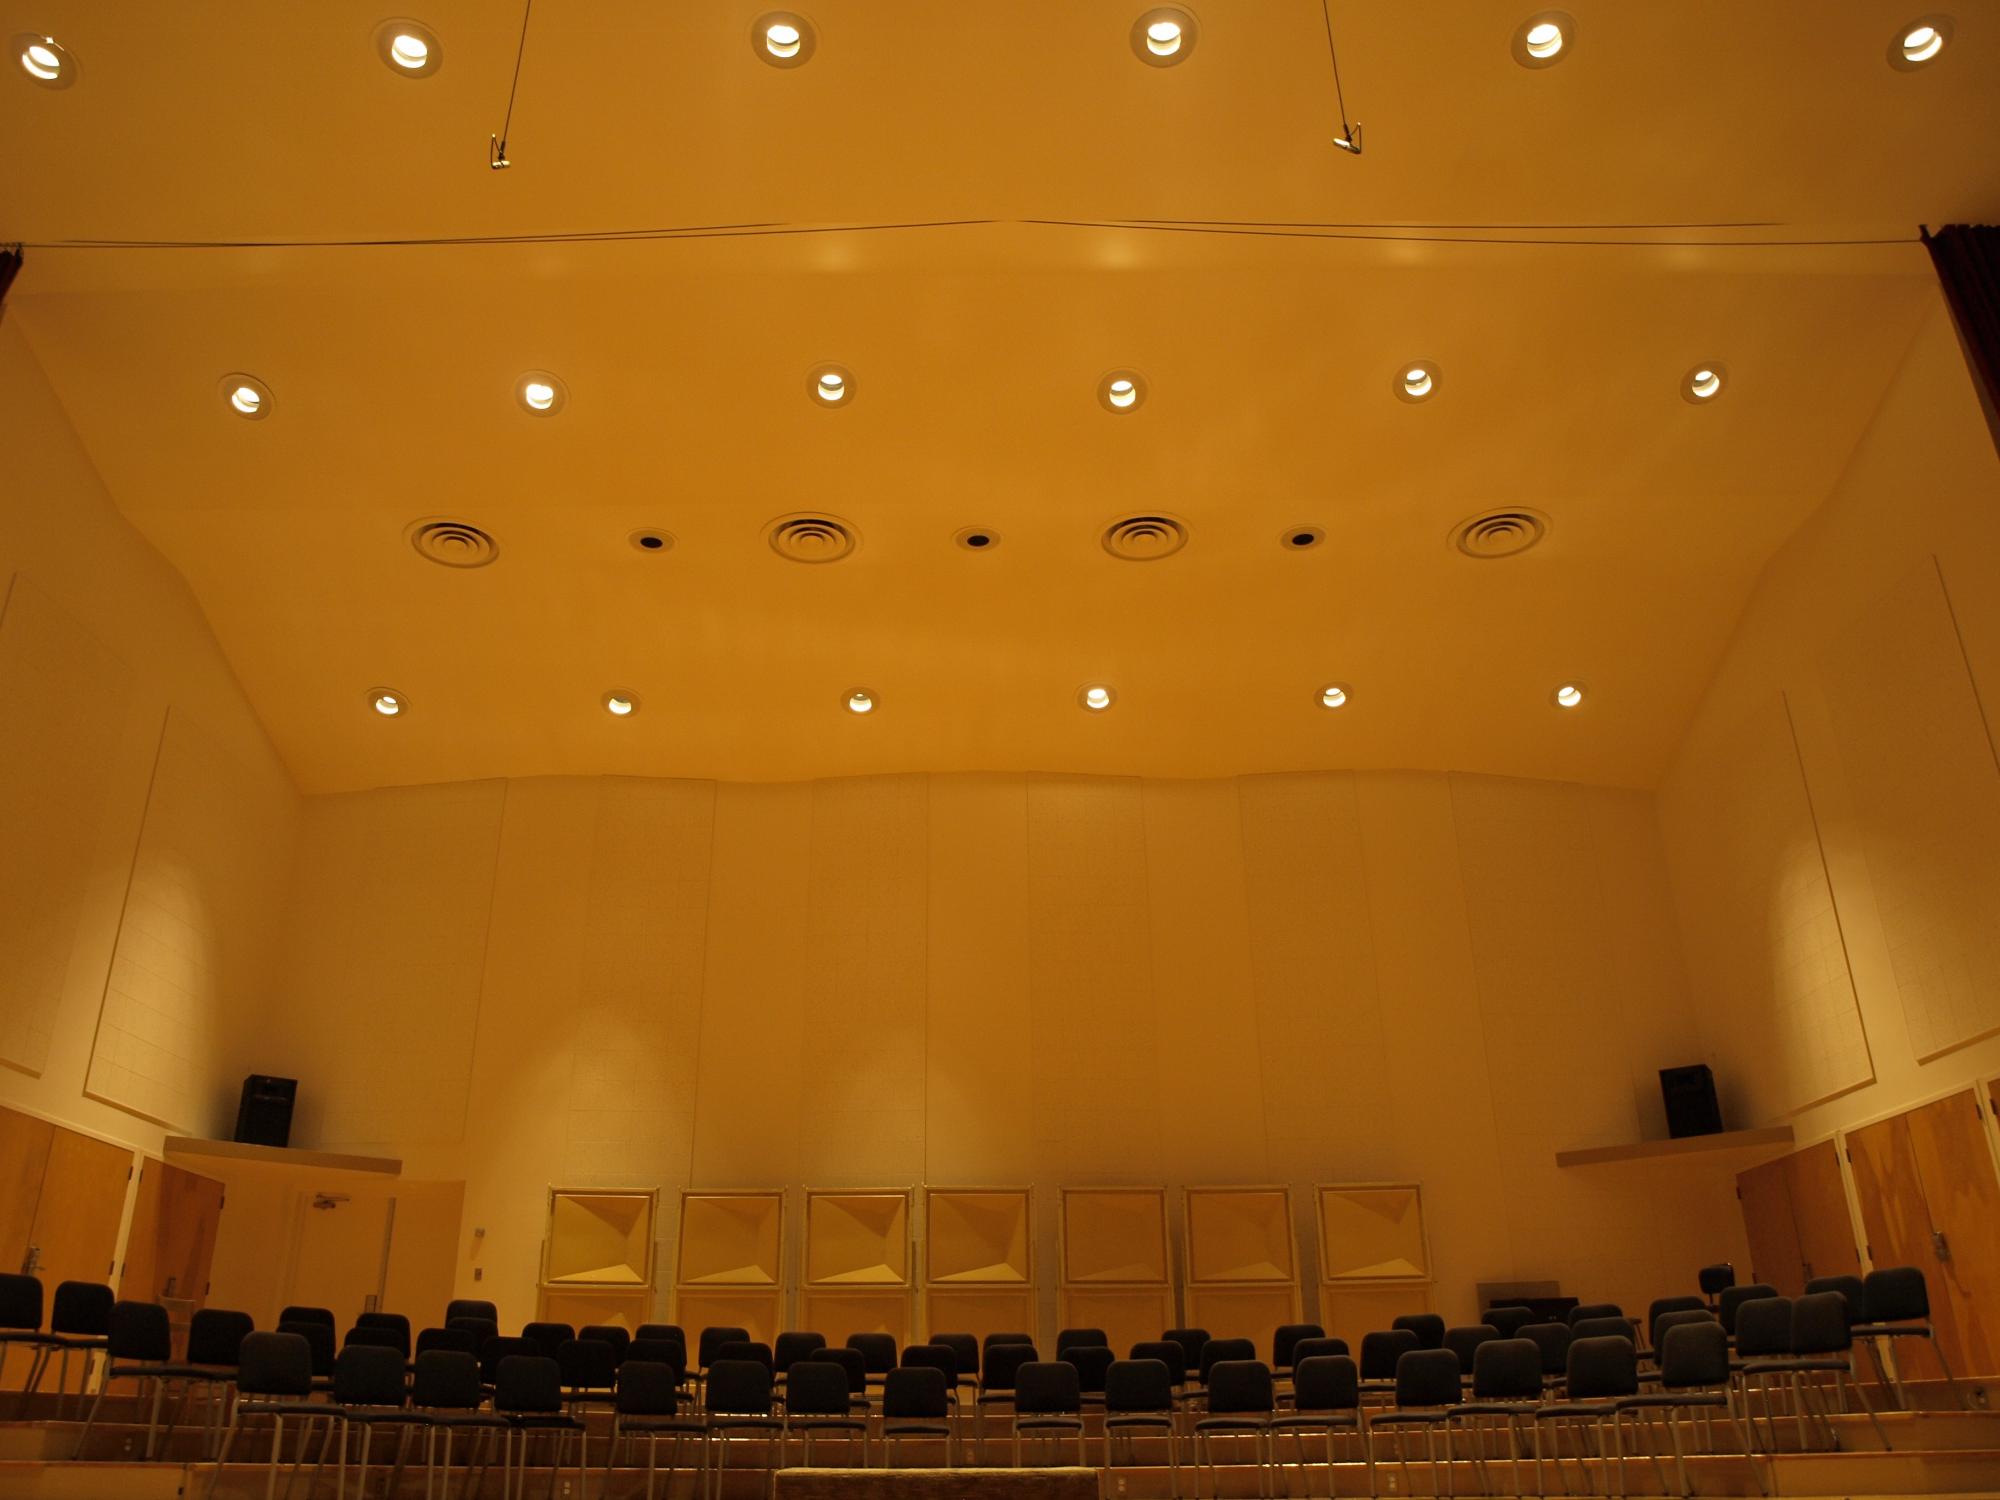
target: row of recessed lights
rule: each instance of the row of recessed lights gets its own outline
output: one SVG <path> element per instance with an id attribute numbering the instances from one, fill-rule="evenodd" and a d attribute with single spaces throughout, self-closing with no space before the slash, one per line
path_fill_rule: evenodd
<path id="1" fill-rule="evenodd" d="M 515 396 L 522 409 L 535 416 L 552 416 L 564 410 L 569 396 L 561 378 L 547 371 L 527 371 L 516 381 Z M 223 377 L 220 388 L 225 403 L 236 415 L 254 420 L 268 416 L 274 403 L 270 386 L 259 378 L 241 371 Z M 815 405 L 837 410 L 853 403 L 855 378 L 844 366 L 823 363 L 809 371 L 806 388 Z M 1096 392 L 1100 404 L 1113 413 L 1131 412 L 1143 403 L 1149 390 L 1145 377 L 1135 370 L 1119 369 L 1101 376 Z M 1436 395 L 1442 375 L 1434 362 L 1418 361 L 1399 368 L 1390 379 L 1393 393 L 1408 404 L 1424 403 Z M 1714 361 L 1695 365 L 1683 375 L 1680 386 L 1682 397 L 1695 405 L 1706 404 L 1720 394 L 1727 378 L 1725 366 Z"/>
<path id="2" fill-rule="evenodd" d="M 1185 61 L 1194 48 L 1199 29 L 1193 13 L 1179 6 L 1163 6 L 1141 13 L 1130 30 L 1131 49 L 1142 62 L 1164 68 Z M 433 75 L 441 66 L 444 50 L 437 35 L 421 22 L 392 18 L 375 29 L 375 47 L 384 64 L 400 76 L 416 78 Z M 804 16 L 790 12 L 769 12 L 758 18 L 751 31 L 754 54 L 773 66 L 788 68 L 803 65 L 816 51 L 816 30 Z M 1544 11 L 1529 17 L 1516 29 L 1511 42 L 1512 55 L 1523 67 L 1547 68 L 1572 53 L 1577 23 L 1566 11 Z M 1888 47 L 1889 64 L 1904 71 L 1922 67 L 1938 57 L 1953 37 L 1953 18 L 1929 14 L 1900 27 Z M 26 33 L 14 39 L 19 64 L 30 79 L 46 87 L 63 88 L 74 82 L 78 67 L 72 53 L 50 36 Z"/>
<path id="3" fill-rule="evenodd" d="M 1102 713 L 1112 708 L 1118 699 L 1115 687 L 1104 683 L 1090 683 L 1078 689 L 1077 704 L 1089 713 Z M 397 718 L 409 710 L 409 698 L 391 688 L 370 688 L 367 699 L 374 713 L 386 718 Z M 626 688 L 607 691 L 601 700 L 605 709 L 613 718 L 628 718 L 638 711 L 641 701 L 638 694 Z M 1560 709 L 1573 710 L 1582 705 L 1588 692 L 1583 683 L 1571 681 L 1561 684 L 1550 694 L 1551 702 Z M 1314 701 L 1327 710 L 1338 710 L 1348 705 L 1352 690 L 1344 683 L 1330 683 L 1314 692 Z M 865 688 L 855 688 L 843 695 L 841 702 L 846 711 L 859 716 L 874 713 L 878 704 L 877 695 Z"/>

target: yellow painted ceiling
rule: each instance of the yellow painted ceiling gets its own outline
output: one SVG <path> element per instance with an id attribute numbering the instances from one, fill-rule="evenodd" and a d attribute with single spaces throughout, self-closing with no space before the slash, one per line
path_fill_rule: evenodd
<path id="1" fill-rule="evenodd" d="M 1143 67 L 1126 42 L 1138 9 L 1091 0 L 814 3 L 817 56 L 783 71 L 752 55 L 754 5 L 538 0 L 504 174 L 484 167 L 512 71 L 519 10 L 495 1 L 411 5 L 445 44 L 434 78 L 395 78 L 373 53 L 374 8 L 0 3 L 0 34 L 45 30 L 72 48 L 81 76 L 62 92 L 0 78 L 0 236 L 32 246 L 10 303 L 118 504 L 189 580 L 281 752 L 308 791 L 474 776 L 596 772 L 765 778 L 908 769 L 1018 768 L 1181 775 L 1346 765 L 1447 767 L 1649 785 L 1671 752 L 1763 562 L 1829 492 L 1936 294 L 1919 247 L 1914 225 L 2000 215 L 2000 18 L 1969 6 L 1939 63 L 1905 74 L 1883 58 L 1906 13 L 1881 3 L 1574 6 L 1574 51 L 1553 69 L 1517 67 L 1507 41 L 1530 8 L 1471 0 L 1333 5 L 1349 109 L 1367 128 L 1362 158 L 1330 148 L 1336 112 L 1315 0 L 1199 4 L 1200 41 L 1180 67 Z M 1551 537 L 1519 560 L 1475 563 L 1446 544 L 1456 521 L 1502 504 L 1545 511 Z M 824 508 L 858 528 L 856 555 L 820 568 L 783 561 L 763 541 L 774 516 Z M 472 521 L 500 539 L 499 562 L 464 573 L 419 560 L 404 532 L 431 515 Z M 1114 561 L 1097 537 L 1119 515 L 1163 510 L 1187 522 L 1188 548 L 1157 564 Z M 559 372 L 571 397 L 560 417 L 530 418 L 511 395 L 525 369 Z M 273 388 L 268 420 L 232 418 L 216 381 L 243 369 Z M 1143 408 L 1113 416 L 1093 398 L 1101 374 L 1129 364 L 1151 385 Z M 851 407 L 816 410 L 805 389 L 815 360 L 854 371 Z M 781 231 L 551 244 L 544 237 L 732 224 Z M 1728 367 L 1725 396 L 1697 409 L 1676 384 L 1697 361 Z M 1419 357 L 1442 372 L 1433 401 L 1395 400 L 1393 371 Z M 74 240 L 259 241 L 261 249 L 73 248 Z M 1077 688 L 1102 679 L 1120 692 L 1110 714 L 1083 714 Z M 1586 709 L 1558 714 L 1547 694 L 1568 677 L 1590 685 Z M 598 701 L 613 686 L 637 690 L 641 712 L 614 722 Z M 414 705 L 394 723 L 366 711 L 378 683 Z M 513 245 L 300 243 L 535 236 Z M 1002 537 L 984 556 L 951 545 L 973 523 Z M 662 556 L 627 544 L 642 525 L 674 534 Z M 1277 545 L 1297 525 L 1326 531 L 1311 553 Z M 882 705 L 863 719 L 839 706 L 860 685 Z M 1331 680 L 1354 689 L 1338 714 L 1314 703 Z"/>

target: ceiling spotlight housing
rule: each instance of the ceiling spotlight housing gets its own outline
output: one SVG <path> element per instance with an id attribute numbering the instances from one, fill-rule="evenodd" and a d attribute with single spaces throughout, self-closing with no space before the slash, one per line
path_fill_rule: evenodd
<path id="1" fill-rule="evenodd" d="M 842 409 L 852 404 L 855 391 L 854 376 L 845 366 L 835 363 L 819 363 L 812 368 L 807 377 L 808 390 L 814 405 L 831 410 Z"/>
<path id="2" fill-rule="evenodd" d="M 381 23 L 375 30 L 374 42 L 376 53 L 392 73 L 405 78 L 431 77 L 441 67 L 443 54 L 442 44 L 435 32 L 421 22 L 406 18 L 392 18 Z"/>
<path id="3" fill-rule="evenodd" d="M 991 527 L 971 526 L 955 532 L 953 540 L 960 548 L 973 552 L 991 552 L 1000 545 L 1001 535 Z"/>
<path id="4" fill-rule="evenodd" d="M 1888 62 L 1899 71 L 1912 71 L 1925 67 L 1937 59 L 1951 43 L 1954 28 L 1953 18 L 1947 15 L 1935 14 L 1917 18 L 1898 28 L 1888 47 Z"/>
<path id="5" fill-rule="evenodd" d="M 389 718 L 399 717 L 408 710 L 409 704 L 406 696 L 388 687 L 376 687 L 368 690 L 367 701 L 371 710 L 380 717 Z"/>
<path id="6" fill-rule="evenodd" d="M 270 414 L 273 404 L 272 392 L 267 384 L 257 377 L 241 372 L 224 375 L 218 387 L 226 409 L 233 415 L 248 420 L 261 420 Z"/>
<path id="7" fill-rule="evenodd" d="M 1147 381 L 1138 371 L 1126 368 L 1107 371 L 1100 379 L 1097 386 L 1098 400 L 1105 409 L 1115 414 L 1129 413 L 1144 404 L 1148 391 Z"/>
<path id="8" fill-rule="evenodd" d="M 672 549 L 675 540 L 672 534 L 658 528 L 644 528 L 631 534 L 629 541 L 636 550 L 646 555 L 658 555 Z"/>
<path id="9" fill-rule="evenodd" d="M 71 53 L 52 37 L 37 33 L 23 33 L 12 37 L 12 48 L 22 72 L 33 82 L 45 88 L 62 89 L 72 86 L 77 74 L 77 64 Z"/>
<path id="10" fill-rule="evenodd" d="M 1108 684 L 1096 683 L 1083 686 L 1078 692 L 1078 702 L 1082 708 L 1091 713 L 1102 713 L 1113 707 L 1117 700 L 1116 690 Z"/>
<path id="11" fill-rule="evenodd" d="M 1198 40 L 1199 26 L 1194 14 L 1183 6 L 1169 5 L 1151 8 L 1140 15 L 1131 28 L 1130 41 L 1133 52 L 1142 62 L 1155 67 L 1174 66 L 1185 60 Z"/>
<path id="12" fill-rule="evenodd" d="M 1287 550 L 1300 551 L 1308 550 L 1318 546 L 1324 541 L 1324 531 L 1316 526 L 1302 525 L 1286 528 L 1279 536 L 1279 544 Z"/>
<path id="13" fill-rule="evenodd" d="M 1574 48 L 1577 24 L 1569 12 L 1549 10 L 1531 15 L 1522 22 L 1513 34 L 1511 49 L 1514 58 L 1521 66 L 1536 69 L 1551 67 L 1568 56 Z"/>
<path id="14" fill-rule="evenodd" d="M 1691 367 L 1684 375 L 1680 385 L 1680 391 L 1683 399 L 1695 406 L 1708 406 L 1726 387 L 1728 379 L 1726 368 L 1720 362 L 1706 361 Z"/>
<path id="15" fill-rule="evenodd" d="M 626 689 L 613 689 L 604 694 L 602 701 L 607 712 L 615 718 L 629 718 L 638 711 L 640 704 L 638 694 Z"/>
<path id="16" fill-rule="evenodd" d="M 1412 361 L 1399 368 L 1392 378 L 1392 390 L 1399 399 L 1412 404 L 1419 404 L 1429 400 L 1437 391 L 1441 378 L 1436 362 L 1422 359 Z"/>
<path id="17" fill-rule="evenodd" d="M 1351 690 L 1345 683 L 1330 683 L 1323 686 L 1315 692 L 1314 699 L 1323 709 L 1334 710 L 1345 707 L 1350 700 Z"/>
<path id="18" fill-rule="evenodd" d="M 773 67 L 790 68 L 801 66 L 810 59 L 816 48 L 816 30 L 804 16 L 792 11 L 772 11 L 759 16 L 751 28 L 752 51 L 763 61 Z"/>
<path id="19" fill-rule="evenodd" d="M 877 706 L 876 696 L 867 689 L 857 688 L 851 690 L 843 696 L 843 706 L 850 713 L 857 716 L 862 716 L 872 713 Z"/>
<path id="20" fill-rule="evenodd" d="M 568 397 L 566 385 L 560 378 L 547 371 L 533 370 L 523 373 L 516 382 L 515 391 L 518 404 L 530 415 L 543 417 L 556 415 L 566 407 Z"/>
<path id="21" fill-rule="evenodd" d="M 1560 709 L 1571 710 L 1581 707 L 1588 697 L 1589 689 L 1585 684 L 1579 681 L 1568 681 L 1557 686 L 1550 695 L 1551 702 Z"/>

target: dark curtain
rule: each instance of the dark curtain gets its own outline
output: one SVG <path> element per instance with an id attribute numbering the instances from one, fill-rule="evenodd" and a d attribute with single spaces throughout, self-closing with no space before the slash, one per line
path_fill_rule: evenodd
<path id="1" fill-rule="evenodd" d="M 19 248 L 4 250 L 0 250 L 0 313 L 4 313 L 4 306 L 7 292 L 22 263 L 22 255 Z"/>
<path id="2" fill-rule="evenodd" d="M 1947 299 L 1996 444 L 2000 448 L 2000 330 L 2000 229 L 1992 226 L 1953 225 L 1923 237 Z"/>

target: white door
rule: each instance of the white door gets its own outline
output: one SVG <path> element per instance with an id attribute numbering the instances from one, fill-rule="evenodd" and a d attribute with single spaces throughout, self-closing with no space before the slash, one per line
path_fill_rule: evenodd
<path id="1" fill-rule="evenodd" d="M 360 1313 L 379 1308 L 394 1226 L 394 1198 L 353 1198 L 337 1193 L 314 1193 L 301 1201 L 295 1239 L 297 1248 L 285 1302 L 332 1309 L 340 1334 L 351 1328 Z"/>

